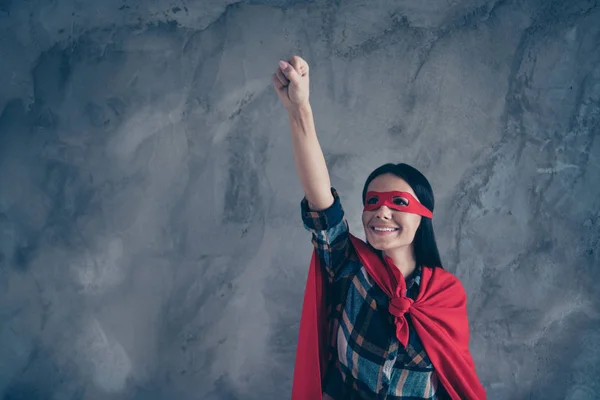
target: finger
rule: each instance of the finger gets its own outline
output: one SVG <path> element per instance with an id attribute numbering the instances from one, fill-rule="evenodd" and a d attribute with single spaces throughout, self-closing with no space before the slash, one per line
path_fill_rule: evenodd
<path id="1" fill-rule="evenodd" d="M 309 69 L 308 63 L 305 60 L 298 56 L 292 56 L 289 60 L 289 62 L 299 74 L 303 76 L 307 74 Z"/>
<path id="2" fill-rule="evenodd" d="M 274 84 L 274 88 L 279 97 L 283 100 L 284 99 L 287 97 L 287 91 L 286 87 L 282 86 L 278 79 L 274 76 L 272 78 Z"/>
<path id="3" fill-rule="evenodd" d="M 277 77 L 276 74 L 272 74 L 272 80 L 275 87 L 278 90 L 282 89 L 284 87 L 280 81 Z"/>
<path id="4" fill-rule="evenodd" d="M 307 64 L 305 60 L 302 58 L 298 56 L 293 56 L 287 61 L 297 69 L 301 66 Z"/>
<path id="5" fill-rule="evenodd" d="M 272 79 L 277 88 L 281 90 L 288 86 L 288 84 L 286 84 L 282 83 L 280 79 L 278 78 L 276 74 L 272 74 Z"/>
<path id="6" fill-rule="evenodd" d="M 277 69 L 276 73 L 275 74 L 283 86 L 287 86 L 289 83 L 289 81 L 285 76 L 281 69 Z"/>
<path id="7" fill-rule="evenodd" d="M 288 63 L 284 61 L 280 61 L 280 67 L 285 77 L 290 81 L 294 83 L 298 83 L 300 79 L 300 75 L 298 73 L 291 64 Z"/>

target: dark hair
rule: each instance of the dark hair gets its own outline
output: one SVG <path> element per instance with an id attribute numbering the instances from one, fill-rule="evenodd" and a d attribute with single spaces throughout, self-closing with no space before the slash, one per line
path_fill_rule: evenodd
<path id="1" fill-rule="evenodd" d="M 363 206 L 366 198 L 367 189 L 372 180 L 381 175 L 386 174 L 392 174 L 404 180 L 411 186 L 420 202 L 428 209 L 433 212 L 434 210 L 434 198 L 433 191 L 429 182 L 424 175 L 415 168 L 407 164 L 402 163 L 396 164 L 388 163 L 377 168 L 370 174 L 365 183 L 362 194 Z M 431 267 L 438 267 L 443 268 L 440 258 L 431 219 L 423 217 L 421 221 L 420 225 L 415 234 L 414 245 L 415 256 L 417 265 L 423 265 Z"/>

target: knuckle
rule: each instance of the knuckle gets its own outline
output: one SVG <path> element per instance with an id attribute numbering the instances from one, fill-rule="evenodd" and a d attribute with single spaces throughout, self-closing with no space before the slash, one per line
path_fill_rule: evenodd
<path id="1" fill-rule="evenodd" d="M 301 57 L 297 56 L 293 56 L 290 58 L 290 62 L 294 67 L 298 68 L 303 66 L 307 64 L 306 63 Z"/>

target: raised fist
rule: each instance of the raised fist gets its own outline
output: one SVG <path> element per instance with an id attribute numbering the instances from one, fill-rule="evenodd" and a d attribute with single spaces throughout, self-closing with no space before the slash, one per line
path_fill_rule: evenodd
<path id="1" fill-rule="evenodd" d="M 299 56 L 293 56 L 287 61 L 279 61 L 280 66 L 272 76 L 275 89 L 285 108 L 289 110 L 290 108 L 303 106 L 309 103 L 309 67 L 307 62 Z"/>

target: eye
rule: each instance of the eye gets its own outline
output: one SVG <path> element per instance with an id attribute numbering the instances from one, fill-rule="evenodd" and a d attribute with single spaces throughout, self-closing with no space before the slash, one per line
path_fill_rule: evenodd
<path id="1" fill-rule="evenodd" d="M 394 197 L 393 199 L 393 203 L 396 205 L 403 206 L 408 206 L 408 200 L 402 197 Z"/>
<path id="2" fill-rule="evenodd" d="M 378 196 L 374 196 L 367 199 L 367 204 L 372 205 L 377 204 L 378 200 Z"/>

